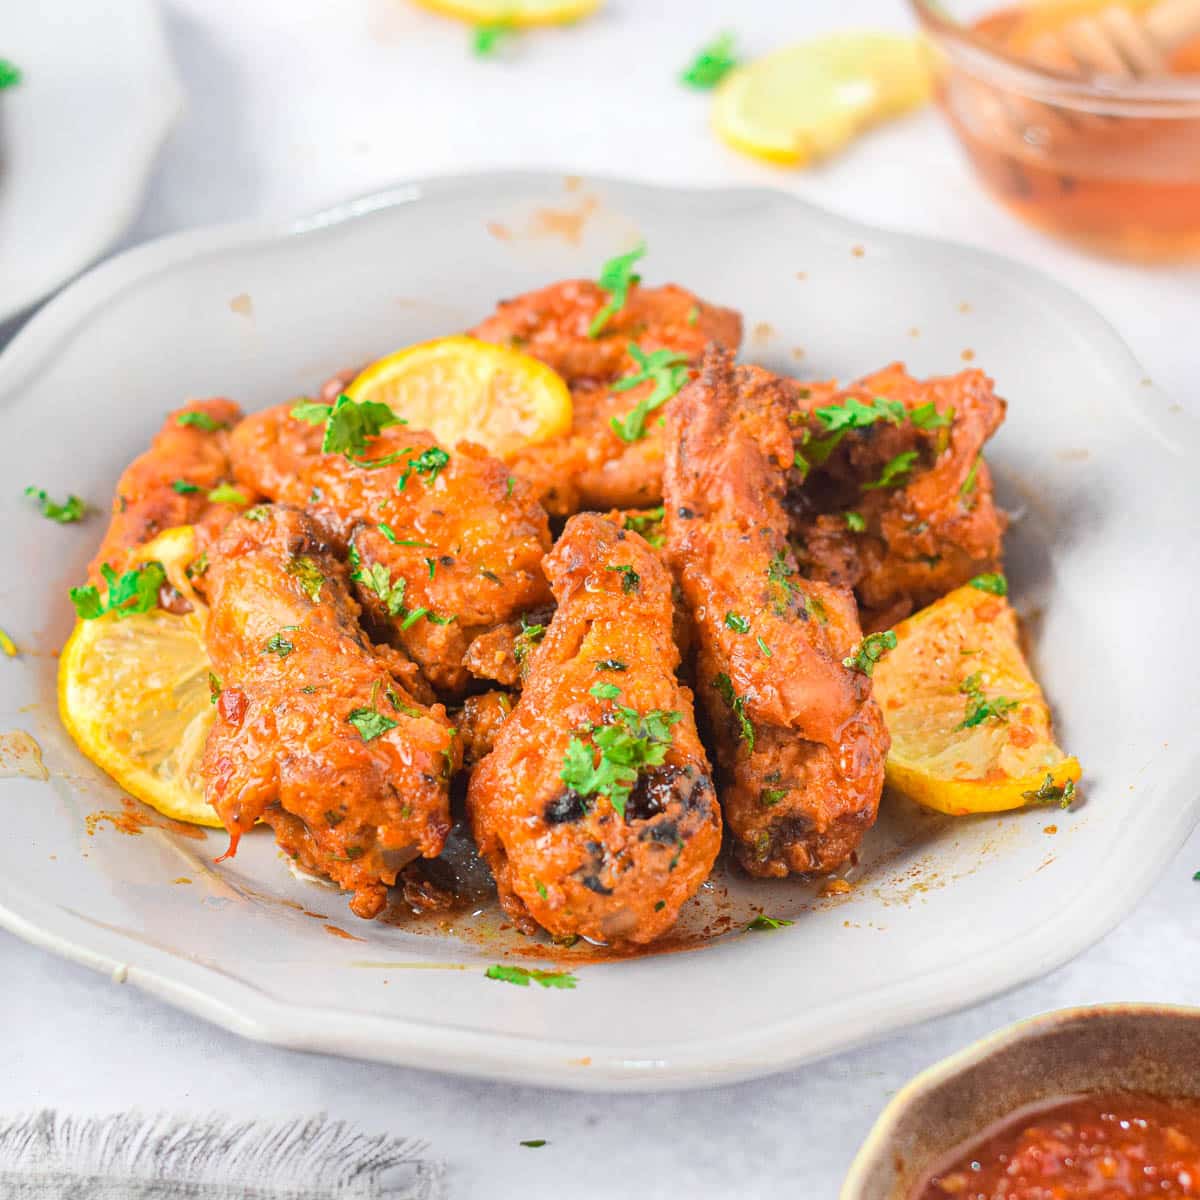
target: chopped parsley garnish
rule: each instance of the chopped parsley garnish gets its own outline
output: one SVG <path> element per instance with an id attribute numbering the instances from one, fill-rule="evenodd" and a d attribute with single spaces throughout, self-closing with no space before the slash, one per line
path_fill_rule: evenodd
<path id="1" fill-rule="evenodd" d="M 237 488 L 227 483 L 223 483 L 208 493 L 207 497 L 210 502 L 239 505 L 245 505 L 249 503 L 248 498 Z"/>
<path id="2" fill-rule="evenodd" d="M 243 515 L 248 520 L 256 522 L 261 522 L 266 520 L 269 515 L 269 506 L 265 505 L 258 505 L 246 511 Z"/>
<path id="3" fill-rule="evenodd" d="M 788 795 L 790 788 L 764 788 L 760 790 L 759 799 L 760 803 L 765 807 L 771 807 L 776 805 Z"/>
<path id="4" fill-rule="evenodd" d="M 321 449 L 323 453 L 339 453 L 358 466 L 377 467 L 395 461 L 398 456 L 388 456 L 384 459 L 365 461 L 369 441 L 390 426 L 406 423 L 386 405 L 373 401 L 358 402 L 341 393 L 333 405 L 310 402 L 301 403 L 291 409 L 291 417 L 313 424 L 325 424 Z"/>
<path id="5" fill-rule="evenodd" d="M 610 418 L 610 427 L 623 442 L 630 443 L 640 440 L 646 433 L 645 425 L 647 416 L 673 397 L 688 380 L 688 356 L 662 348 L 646 355 L 636 344 L 631 342 L 626 349 L 641 369 L 636 374 L 625 376 L 612 385 L 612 392 L 623 392 L 641 384 L 652 381 L 655 385 L 650 395 L 641 401 L 623 418 Z"/>
<path id="6" fill-rule="evenodd" d="M 446 616 L 440 615 L 429 611 L 426 615 L 429 621 L 435 625 L 444 626 L 453 623 L 457 618 L 457 614 L 453 614 Z"/>
<path id="7" fill-rule="evenodd" d="M 853 532 L 864 532 L 866 529 L 866 520 L 858 511 L 849 510 L 844 515 L 847 528 Z"/>
<path id="8" fill-rule="evenodd" d="M 530 1139 L 528 1140 L 524 1140 L 519 1143 L 522 1147 L 533 1148 L 541 1148 L 548 1144 L 545 1139 Z"/>
<path id="9" fill-rule="evenodd" d="M 427 485 L 432 485 L 450 460 L 449 454 L 439 447 L 433 446 L 407 462 L 405 468 L 397 482 L 396 488 L 397 492 L 403 492 L 411 475 L 415 471 L 424 477 Z"/>
<path id="10" fill-rule="evenodd" d="M 210 703 L 215 705 L 218 701 L 221 695 L 222 687 L 220 679 L 210 670 L 207 675 L 207 679 L 210 695 Z"/>
<path id="11" fill-rule="evenodd" d="M 909 474 L 919 457 L 919 453 L 915 449 L 898 454 L 885 465 L 878 479 L 863 485 L 863 490 L 870 490 L 898 486 L 903 482 L 905 476 Z"/>
<path id="12" fill-rule="evenodd" d="M 799 594 L 800 588 L 791 580 L 796 572 L 790 563 L 784 550 L 778 550 L 772 558 L 768 566 L 766 573 L 772 595 L 772 606 L 777 616 L 785 616 L 794 595 Z"/>
<path id="13" fill-rule="evenodd" d="M 71 588 L 69 594 L 78 616 L 81 620 L 92 620 L 112 611 L 120 619 L 149 611 L 158 605 L 159 593 L 166 581 L 166 572 L 160 562 L 152 561 L 118 576 L 106 562 L 100 568 L 107 587 L 107 593 L 103 599 L 95 585 Z"/>
<path id="14" fill-rule="evenodd" d="M 633 566 L 629 564 L 613 565 L 605 567 L 606 572 L 619 572 L 622 576 L 622 589 L 624 593 L 629 594 L 638 593 L 640 586 L 640 577 Z"/>
<path id="15" fill-rule="evenodd" d="M 609 293 L 609 300 L 599 311 L 589 325 L 588 334 L 590 338 L 597 338 L 613 316 L 624 308 L 630 287 L 640 281 L 640 276 L 634 272 L 634 264 L 646 254 L 644 242 L 627 253 L 608 260 L 602 268 L 598 282 L 599 287 Z"/>
<path id="16" fill-rule="evenodd" d="M 657 548 L 661 547 L 665 539 L 660 527 L 665 515 L 665 506 L 660 506 L 640 514 L 628 514 L 624 517 L 623 528 L 640 534 L 650 546 Z"/>
<path id="17" fill-rule="evenodd" d="M 516 27 L 509 21 L 502 20 L 476 26 L 472 34 L 472 51 L 476 57 L 486 58 L 494 54 L 503 39 L 516 34 Z"/>
<path id="18" fill-rule="evenodd" d="M 508 476 L 506 480 L 506 498 L 511 497 L 516 481 L 514 476 Z"/>
<path id="19" fill-rule="evenodd" d="M 296 556 L 289 560 L 286 569 L 287 573 L 297 579 L 301 588 L 311 601 L 315 602 L 319 599 L 325 578 L 314 560 L 308 556 Z"/>
<path id="20" fill-rule="evenodd" d="M 364 707 L 353 710 L 347 718 L 348 722 L 353 725 L 360 735 L 363 742 L 370 742 L 397 726 L 397 722 L 385 716 L 373 708 Z"/>
<path id="21" fill-rule="evenodd" d="M 377 527 L 386 540 L 393 544 L 397 544 L 398 539 L 395 533 L 388 524 L 384 522 L 380 522 Z"/>
<path id="22" fill-rule="evenodd" d="M 214 432 L 226 428 L 228 424 L 216 420 L 204 411 L 197 410 L 183 413 L 177 418 L 176 425 L 183 427 L 193 427 L 205 432 Z"/>
<path id="23" fill-rule="evenodd" d="M 744 634 L 748 633 L 751 627 L 750 622 L 747 618 L 733 612 L 727 612 L 724 619 L 724 623 L 726 627 L 740 634 Z"/>
<path id="24" fill-rule="evenodd" d="M 1006 723 L 1010 711 L 1018 707 L 1018 701 L 1001 696 L 996 697 L 990 700 L 986 698 L 982 686 L 982 673 L 977 671 L 968 676 L 959 686 L 959 691 L 967 696 L 966 714 L 963 721 L 957 726 L 956 730 L 975 728 L 990 719 Z"/>
<path id="25" fill-rule="evenodd" d="M 416 624 L 418 621 L 429 614 L 429 610 L 425 607 L 421 606 L 407 613 L 399 626 L 401 631 L 406 631 Z"/>
<path id="26" fill-rule="evenodd" d="M 680 77 L 683 83 L 700 90 L 712 89 L 738 64 L 734 52 L 735 38 L 731 32 L 723 32 L 700 49 Z"/>
<path id="27" fill-rule="evenodd" d="M 978 590 L 997 596 L 1006 596 L 1008 592 L 1008 587 L 1005 575 L 1001 573 L 987 573 L 976 576 L 969 581 L 969 586 Z"/>
<path id="28" fill-rule="evenodd" d="M 1074 800 L 1076 792 L 1076 787 L 1073 781 L 1069 779 L 1061 786 L 1055 784 L 1052 773 L 1047 773 L 1045 779 L 1036 791 L 1031 790 L 1022 792 L 1023 798 L 1032 803 L 1058 803 L 1059 807 L 1065 810 L 1070 808 Z"/>
<path id="29" fill-rule="evenodd" d="M 939 414 L 934 402 L 930 401 L 911 410 L 908 415 L 913 426 L 919 429 L 928 429 L 948 427 L 951 423 L 953 418 L 953 409 L 949 410 L 944 414 Z"/>
<path id="30" fill-rule="evenodd" d="M 980 458 L 977 456 L 973 462 L 959 490 L 960 495 L 965 498 L 971 495 L 975 490 L 977 484 L 977 480 Z"/>
<path id="31" fill-rule="evenodd" d="M 773 656 L 773 653 L 765 641 L 761 636 L 756 636 L 756 642 L 761 652 L 768 658 Z"/>
<path id="32" fill-rule="evenodd" d="M 760 912 L 746 927 L 746 931 L 755 931 L 772 930 L 790 926 L 794 924 L 794 920 L 775 918 Z"/>
<path id="33" fill-rule="evenodd" d="M 628 670 L 628 664 L 615 659 L 606 659 L 595 662 L 595 670 L 599 672 L 604 671 L 624 672 Z"/>
<path id="34" fill-rule="evenodd" d="M 15 643 L 5 630 L 0 629 L 0 649 L 7 657 L 16 657 L 19 652 Z"/>
<path id="35" fill-rule="evenodd" d="M 24 490 L 25 495 L 37 501 L 42 516 L 61 524 L 77 523 L 85 516 L 87 509 L 85 502 L 77 496 L 69 495 L 66 501 L 60 504 L 50 499 L 45 490 L 29 485 Z"/>
<path id="36" fill-rule="evenodd" d="M 624 816 L 626 803 L 641 768 L 661 765 L 672 742 L 671 727 L 683 718 L 679 712 L 655 710 L 642 714 L 629 707 L 616 705 L 611 723 L 587 728 L 580 732 L 591 737 L 590 744 L 577 736 L 570 737 L 559 779 L 581 798 L 597 795 L 606 796 L 619 815 Z M 597 684 L 592 690 L 594 695 L 597 688 L 609 688 L 619 693 L 613 685 Z"/>
<path id="37" fill-rule="evenodd" d="M 172 489 L 179 495 L 198 493 L 202 489 L 197 485 L 182 479 L 175 479 L 171 485 Z"/>
<path id="38" fill-rule="evenodd" d="M 487 978 L 512 984 L 526 988 L 533 982 L 544 988 L 571 990 L 575 988 L 578 981 L 576 976 L 569 973 L 496 964 L 487 968 L 484 974 Z"/>
<path id="39" fill-rule="evenodd" d="M 875 396 L 868 404 L 851 395 L 841 404 L 816 409 L 816 416 L 828 432 L 866 428 L 881 420 L 885 420 L 897 426 L 903 424 L 906 414 L 903 402 Z"/>
<path id="40" fill-rule="evenodd" d="M 209 567 L 209 562 L 207 551 L 204 551 L 195 559 L 190 562 L 185 569 L 185 575 L 190 581 L 204 576 Z"/>
<path id="41" fill-rule="evenodd" d="M 289 626 L 271 636 L 267 641 L 264 647 L 264 652 L 274 654 L 283 659 L 292 653 L 295 648 L 293 643 L 283 635 L 287 632 L 293 631 L 299 627 Z"/>
<path id="42" fill-rule="evenodd" d="M 689 309 L 686 320 L 689 326 L 694 327 L 698 324 L 700 313 L 700 309 L 698 304 L 693 304 Z"/>
<path id="43" fill-rule="evenodd" d="M 0 58 L 0 90 L 16 86 L 22 80 L 22 72 L 15 64 L 8 60 Z"/>
<path id="44" fill-rule="evenodd" d="M 745 697 L 736 695 L 731 679 L 728 674 L 721 672 L 713 680 L 712 685 L 718 692 L 728 708 L 733 712 L 739 724 L 741 740 L 745 741 L 749 750 L 753 751 L 755 747 L 755 729 L 745 713 Z"/>
<path id="45" fill-rule="evenodd" d="M 528 658 L 534 648 L 544 637 L 547 627 L 542 624 L 528 623 L 522 615 L 521 620 L 521 632 L 513 641 L 513 656 L 519 668 L 524 668 Z"/>
<path id="46" fill-rule="evenodd" d="M 593 696 L 599 699 L 606 700 L 617 699 L 621 693 L 621 689 L 615 685 L 610 683 L 598 683 L 589 688 L 589 693 Z"/>
<path id="47" fill-rule="evenodd" d="M 852 655 L 843 660 L 843 666 L 848 669 L 855 670 L 869 677 L 873 675 L 874 668 L 886 652 L 895 649 L 897 645 L 897 637 L 894 631 L 889 630 L 870 634 L 862 639 Z"/>

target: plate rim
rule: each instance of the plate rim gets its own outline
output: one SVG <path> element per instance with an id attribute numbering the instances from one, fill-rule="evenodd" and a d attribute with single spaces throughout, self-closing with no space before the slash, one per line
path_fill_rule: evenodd
<path id="1" fill-rule="evenodd" d="M 1069 961 L 1109 932 L 1150 889 L 1168 854 L 1176 853 L 1200 818 L 1200 798 L 1193 792 L 1169 820 L 1138 830 L 1143 847 L 1118 886 L 1080 892 L 1023 938 L 1021 957 L 1012 953 L 1012 938 L 995 944 L 986 952 L 873 991 L 871 1005 L 851 1005 L 835 1028 L 789 1036 L 804 1020 L 667 1046 L 654 1058 L 613 1048 L 580 1063 L 581 1043 L 473 1030 L 396 1017 L 354 1014 L 352 1022 L 329 1022 L 332 1007 L 314 1008 L 274 998 L 252 983 L 95 921 L 60 904 L 48 907 L 22 898 L 12 882 L 0 875 L 0 926 L 36 945 L 137 987 L 197 1017 L 258 1042 L 454 1074 L 585 1091 L 647 1091 L 711 1086 L 772 1074 L 857 1046 L 944 1012 L 957 1011 L 1040 976 Z M 158 237 L 89 269 L 46 304 L 0 354 L 0 405 L 54 348 L 114 294 L 204 254 L 292 242 L 316 231 L 443 195 L 512 186 L 538 188 L 561 181 L 570 170 L 475 171 L 409 180 L 294 218 L 229 223 Z M 1138 411 L 1154 433 L 1157 451 L 1171 455 L 1200 451 L 1200 424 L 1188 412 L 1173 412 L 1169 430 L 1162 425 L 1168 402 L 1115 327 L 1080 296 L 1036 269 L 980 248 L 870 225 L 829 212 L 776 187 L 667 186 L 589 171 L 583 179 L 631 195 L 672 196 L 684 203 L 723 203 L 740 198 L 789 206 L 810 223 L 857 240 L 960 255 L 1013 281 L 1065 310 L 1072 324 L 1088 326 L 1139 398 Z"/>

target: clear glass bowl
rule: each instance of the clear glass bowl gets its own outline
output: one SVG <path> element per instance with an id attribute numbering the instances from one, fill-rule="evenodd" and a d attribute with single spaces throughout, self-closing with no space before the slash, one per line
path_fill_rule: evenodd
<path id="1" fill-rule="evenodd" d="M 1151 79 L 1082 78 L 1040 67 L 1010 50 L 1004 22 L 1018 19 L 1022 10 L 971 0 L 909 0 L 936 53 L 939 102 L 983 184 L 1008 208 L 1032 225 L 1100 253 L 1145 262 L 1200 260 L 1200 74 L 1177 74 Z M 1200 70 L 1200 55 L 1189 46 L 1187 68 Z"/>

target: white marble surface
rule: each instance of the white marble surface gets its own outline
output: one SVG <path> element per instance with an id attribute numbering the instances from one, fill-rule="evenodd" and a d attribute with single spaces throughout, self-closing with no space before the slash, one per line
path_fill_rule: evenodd
<path id="1" fill-rule="evenodd" d="M 292 214 L 408 176 L 499 166 L 548 166 L 696 183 L 764 183 L 789 189 L 851 216 L 996 248 L 1046 270 L 1090 298 L 1126 336 L 1155 379 L 1189 406 L 1195 401 L 1195 332 L 1200 326 L 1200 270 L 1145 270 L 1092 261 L 1025 231 L 981 197 L 932 111 L 876 134 L 824 169 L 797 175 L 741 160 L 716 142 L 707 129 L 706 99 L 675 86 L 674 73 L 696 45 L 721 27 L 737 29 L 752 52 L 823 27 L 907 24 L 901 0 L 844 0 L 838 5 L 705 0 L 611 0 L 605 16 L 572 30 L 527 37 L 498 63 L 471 59 L 463 30 L 392 0 L 170 0 L 168 34 L 190 99 L 190 108 L 165 153 L 129 243 L 212 221 Z M 248 1044 L 0 933 L 0 1113 L 47 1105 L 80 1113 L 144 1108 L 289 1117 L 322 1109 L 372 1130 L 422 1136 L 447 1164 L 451 1197 L 664 1197 L 833 1197 L 852 1153 L 885 1099 L 915 1071 L 1003 1023 L 1060 1005 L 1117 999 L 1200 1003 L 1200 837 L 1197 832 L 1150 895 L 1120 928 L 1069 967 L 974 1010 L 932 1022 L 874 1046 L 772 1079 L 705 1092 L 635 1098 L 583 1096 L 481 1083 L 315 1057 Z M 529 1137 L 549 1140 L 540 1151 L 518 1146 Z"/>

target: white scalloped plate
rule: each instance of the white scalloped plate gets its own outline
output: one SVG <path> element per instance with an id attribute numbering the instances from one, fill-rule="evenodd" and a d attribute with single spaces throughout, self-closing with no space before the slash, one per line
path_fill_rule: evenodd
<path id="1" fill-rule="evenodd" d="M 97 268 L 50 303 L 0 358 L 5 437 L 0 453 L 0 620 L 28 653 L 0 663 L 0 730 L 25 729 L 40 742 L 50 779 L 0 778 L 0 922 L 19 934 L 242 1034 L 285 1045 L 477 1075 L 599 1090 L 691 1086 L 769 1073 L 981 999 L 1061 965 L 1120 920 L 1176 851 L 1197 819 L 1195 715 L 1200 695 L 1186 656 L 1196 584 L 1197 427 L 1156 392 L 1113 331 L 1078 298 L 1020 267 L 970 250 L 859 227 L 767 190 L 682 191 L 548 175 L 502 174 L 413 184 L 291 224 L 209 230 L 154 242 Z M 119 791 L 74 750 L 54 716 L 54 654 L 71 628 L 65 588 L 82 577 L 102 522 L 64 528 L 42 521 L 19 496 L 26 481 L 104 504 L 120 471 L 183 396 L 228 392 L 253 409 L 310 388 L 331 370 L 471 323 L 497 299 L 564 275 L 588 275 L 637 234 L 648 239 L 647 280 L 677 280 L 746 313 L 747 356 L 796 373 L 851 375 L 903 357 L 917 373 L 954 372 L 968 356 L 993 372 L 1012 408 L 992 454 L 1005 503 L 1022 511 L 1010 537 L 1010 576 L 1065 745 L 1085 762 L 1084 802 L 1073 813 L 1043 810 L 962 822 L 916 814 L 889 800 L 846 897 L 823 899 L 805 885 L 718 880 L 688 920 L 692 927 L 723 913 L 736 924 L 756 905 L 796 923 L 773 933 L 728 933 L 694 952 L 578 966 L 576 991 L 523 989 L 485 979 L 484 968 L 516 946 L 491 913 L 456 921 L 465 933 L 354 921 L 340 896 L 290 877 L 266 835 L 248 837 L 236 861 L 213 868 L 224 839 L 191 840 L 155 826 L 129 837 L 103 822 L 89 835 L 87 814 L 119 808 Z"/>
<path id="2" fill-rule="evenodd" d="M 158 153 L 183 106 L 183 95 L 165 43 L 156 0 L 123 0 L 115 4 L 82 3 L 78 0 L 10 0 L 0 32 L 0 53 L 23 69 L 21 85 L 0 93 L 0 322 L 17 315 L 93 261 L 121 235 L 134 218 Z"/>

